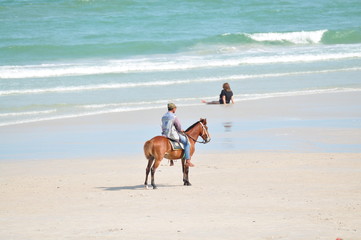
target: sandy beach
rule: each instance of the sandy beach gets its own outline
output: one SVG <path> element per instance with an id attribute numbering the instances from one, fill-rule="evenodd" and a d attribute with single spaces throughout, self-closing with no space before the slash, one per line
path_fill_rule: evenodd
<path id="1" fill-rule="evenodd" d="M 167 239 L 171 237 L 178 239 L 333 239 L 339 237 L 351 240 L 360 239 L 361 213 L 361 163 L 360 154 L 246 153 L 239 154 L 201 155 L 197 156 L 197 168 L 191 169 L 190 180 L 194 186 L 188 187 L 182 186 L 180 164 L 179 160 L 173 167 L 168 166 L 166 160 L 159 170 L 156 176 L 159 190 L 145 190 L 142 185 L 145 163 L 140 157 L 122 159 L 74 160 L 65 164 L 61 161 L 14 163 L 1 164 L 1 222 L 0 239 Z"/>
<path id="2" fill-rule="evenodd" d="M 333 1 L 238 1 L 146 1 L 76 0 L 47 1 L 43 0 L 0 0 L 0 240 L 269 240 L 361 240 L 361 0 Z M 171 101 L 177 105 L 177 115 L 184 130 L 206 117 L 211 140 L 208 144 L 196 143 L 189 179 L 192 186 L 184 186 L 181 161 L 177 160 L 173 166 L 164 158 L 155 174 L 156 189 L 144 187 L 147 160 L 143 152 L 145 142 L 161 134 L 161 119 Z M 218 100 L 226 82 L 231 88 L 235 105 L 205 104 Z"/>
<path id="3" fill-rule="evenodd" d="M 165 159 L 156 174 L 157 190 L 146 190 L 143 186 L 146 162 L 142 152 L 142 145 L 145 140 L 159 133 L 159 119 L 164 110 L 118 113 L 81 118 L 4 127 L 0 129 L 3 148 L 0 165 L 0 239 L 24 240 L 71 239 L 77 240 L 106 239 L 251 239 L 259 240 L 284 239 L 359 240 L 361 236 L 361 175 L 360 92 L 287 97 L 240 102 L 232 106 L 179 107 L 178 114 L 186 127 L 201 117 L 207 117 L 213 141 L 206 145 L 197 145 L 197 150 L 193 159 L 197 167 L 191 169 L 190 180 L 193 186 L 183 187 L 180 160 L 172 168 Z M 125 131 L 121 139 L 110 135 L 105 143 L 103 135 L 111 134 Z M 129 151 L 115 150 L 116 146 L 123 144 Z M 231 123 L 231 129 L 224 127 L 224 122 Z M 45 143 L 51 138 L 44 149 L 37 146 Z M 70 138 L 69 133 L 78 133 L 76 138 Z M 62 149 L 72 149 L 63 156 Z M 131 141 L 123 140 L 129 136 Z"/>

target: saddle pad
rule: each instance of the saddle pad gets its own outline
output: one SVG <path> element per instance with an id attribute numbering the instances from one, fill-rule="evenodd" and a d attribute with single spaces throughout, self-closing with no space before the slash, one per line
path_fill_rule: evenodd
<path id="1" fill-rule="evenodd" d="M 171 140 L 169 140 L 169 141 L 171 145 L 173 150 L 180 150 L 184 149 L 184 144 L 182 144 L 182 143 Z"/>

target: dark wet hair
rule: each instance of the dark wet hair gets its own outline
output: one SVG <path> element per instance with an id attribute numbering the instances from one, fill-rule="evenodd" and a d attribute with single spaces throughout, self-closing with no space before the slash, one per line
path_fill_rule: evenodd
<path id="1" fill-rule="evenodd" d="M 224 83 L 223 85 L 223 89 L 227 91 L 231 91 L 231 89 L 229 83 Z"/>

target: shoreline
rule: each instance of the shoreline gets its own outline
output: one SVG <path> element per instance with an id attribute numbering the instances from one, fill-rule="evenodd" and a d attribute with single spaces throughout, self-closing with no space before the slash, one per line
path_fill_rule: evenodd
<path id="1" fill-rule="evenodd" d="M 64 121 L 79 118 L 90 118 L 100 116 L 100 117 L 109 114 L 126 114 L 132 112 L 150 111 L 154 111 L 158 109 L 164 109 L 164 105 L 168 102 L 164 100 L 162 105 L 158 102 L 151 106 L 150 103 L 143 103 L 149 106 L 143 109 L 139 106 L 132 109 L 132 107 L 128 108 L 126 104 L 122 104 L 124 108 L 115 109 L 107 111 L 92 112 L 84 113 L 79 115 L 73 114 L 56 116 L 24 120 L 19 120 L 12 122 L 4 123 L 0 123 L 0 127 L 6 127 L 17 126 L 25 124 L 35 124 L 43 122 L 56 121 Z M 308 90 L 293 92 L 295 91 L 287 92 L 270 93 L 258 94 L 246 94 L 235 96 L 237 102 L 239 103 L 251 101 L 255 101 L 267 99 L 271 99 L 283 97 L 303 97 L 312 95 L 335 94 L 348 94 L 359 93 L 361 90 L 357 88 L 336 88 L 332 89 L 328 89 Z M 203 105 L 201 102 L 206 100 L 201 98 L 197 98 L 199 101 L 198 103 L 182 103 L 181 100 L 179 106 L 187 108 L 190 107 L 199 107 Z M 27 112 L 32 114 L 44 112 L 51 112 L 57 110 L 43 110 L 45 111 L 33 112 Z M 210 100 L 209 96 L 207 99 L 211 101 L 218 98 L 216 96 Z M 4 115 L 5 118 L 7 114 L 0 114 L 0 116 Z"/>
<path id="2" fill-rule="evenodd" d="M 196 110 L 203 114 L 211 115 L 211 117 L 219 117 L 220 113 L 211 110 L 221 110 L 223 115 L 225 112 L 228 116 L 237 117 L 273 117 L 281 113 L 285 113 L 282 108 L 273 108 L 270 112 L 268 107 L 275 104 L 285 107 L 294 115 L 296 112 L 292 111 L 291 104 L 300 107 L 311 106 L 310 100 L 317 104 L 319 100 L 323 106 L 328 105 L 335 105 L 335 108 L 341 106 L 346 103 L 356 105 L 358 105 L 356 99 L 359 99 L 361 95 L 361 91 L 357 90 L 352 91 L 328 92 L 316 91 L 314 92 L 310 91 L 306 94 L 294 95 L 283 95 L 251 99 L 237 99 L 235 106 L 240 105 L 246 108 L 247 112 L 238 113 L 230 115 L 219 107 L 225 107 L 225 105 L 209 105 L 200 103 L 196 105 L 182 105 L 182 103 L 174 101 L 178 106 L 178 112 L 182 112 L 187 119 L 188 120 Z M 138 110 L 98 113 L 88 115 L 71 117 L 40 120 L 37 122 L 31 122 L 17 123 L 8 125 L 0 126 L 0 130 L 7 128 L 26 126 L 32 127 L 42 124 L 62 124 L 62 122 L 70 124 L 81 121 L 84 123 L 96 123 L 100 121 L 105 121 L 108 123 L 115 123 L 111 119 L 113 115 L 117 121 L 121 119 L 120 123 L 133 123 L 134 119 L 137 123 L 143 123 L 143 121 L 137 121 L 140 118 L 135 116 L 143 112 L 147 115 L 163 114 L 166 109 L 166 102 L 163 107 L 160 107 Z M 264 114 L 258 114 L 262 111 L 251 110 L 252 105 L 263 110 L 268 109 Z M 327 113 L 334 117 L 336 116 L 335 111 L 324 111 L 323 109 L 319 109 L 321 113 Z M 322 115 L 311 115 L 310 112 L 302 112 L 302 114 L 307 114 L 306 117 L 318 118 Z M 353 116 L 360 117 L 361 114 L 355 112 L 347 111 L 348 115 L 352 114 Z M 342 98 L 340 102 L 336 101 L 331 98 L 338 98 Z M 355 104 L 350 101 L 353 98 L 355 99 Z M 130 117 L 121 118 L 126 115 L 130 115 Z M 251 106 L 251 107 L 247 107 L 248 102 Z M 295 101 L 294 103 L 285 100 Z M 300 100 L 305 101 L 303 104 Z M 226 107 L 230 107 L 233 105 L 229 105 Z M 298 116 L 304 116 L 299 114 L 298 114 Z M 186 109 L 183 111 L 180 109 Z M 318 107 L 317 105 L 313 107 Z M 337 109 L 338 111 L 342 109 Z"/>

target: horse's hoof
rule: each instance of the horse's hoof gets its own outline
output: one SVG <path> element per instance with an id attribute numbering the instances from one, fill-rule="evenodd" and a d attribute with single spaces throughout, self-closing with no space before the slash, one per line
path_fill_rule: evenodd
<path id="1" fill-rule="evenodd" d="M 144 185 L 144 189 L 149 189 L 148 185 Z"/>
<path id="2" fill-rule="evenodd" d="M 184 182 L 184 185 L 186 186 L 190 186 L 193 185 L 189 182 Z"/>
<path id="3" fill-rule="evenodd" d="M 157 189 L 157 186 L 156 185 L 152 185 L 153 187 L 153 189 Z"/>

